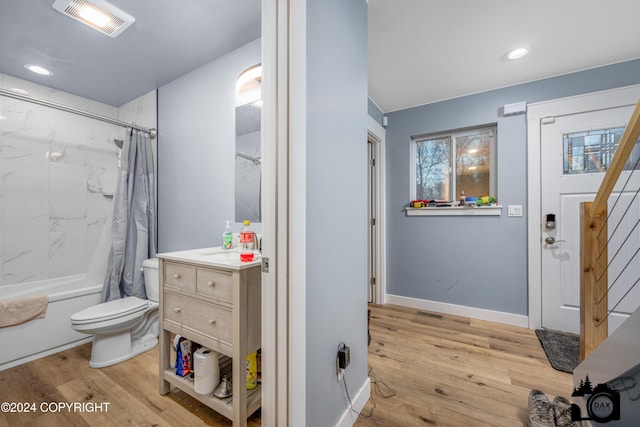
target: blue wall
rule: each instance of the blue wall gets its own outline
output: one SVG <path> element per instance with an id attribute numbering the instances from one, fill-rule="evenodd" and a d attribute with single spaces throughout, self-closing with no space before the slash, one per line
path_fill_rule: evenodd
<path id="1" fill-rule="evenodd" d="M 640 83 L 640 59 L 627 62 L 408 109 L 387 113 L 389 123 L 386 134 L 387 251 L 387 293 L 401 296 L 522 315 L 527 315 L 528 308 L 527 267 L 527 196 L 526 115 L 498 117 L 499 108 L 505 104 L 521 101 L 532 103 Z M 522 205 L 524 217 L 507 217 L 505 206 L 501 217 L 406 217 L 404 208 L 410 199 L 410 141 L 412 136 L 487 124 L 497 123 L 498 198 L 501 205 Z"/>
<path id="2" fill-rule="evenodd" d="M 235 213 L 235 83 L 239 75 L 249 67 L 261 62 L 261 41 L 258 39 L 209 63 L 158 89 L 158 251 L 163 252 L 214 246 L 220 246 L 226 220 L 230 220 L 235 232 L 239 232 L 242 224 L 234 223 Z M 254 224 L 254 230 L 259 233 L 261 224 Z"/>
<path id="3" fill-rule="evenodd" d="M 306 302 L 306 427 L 323 427 L 335 425 L 341 415 L 349 410 L 343 384 L 336 381 L 335 360 L 339 343 L 343 341 L 351 348 L 351 364 L 346 370 L 345 377 L 352 399 L 365 383 L 367 376 L 367 115 L 367 8 L 365 0 L 333 0 L 315 1 L 307 0 L 307 55 L 306 204 Z"/>

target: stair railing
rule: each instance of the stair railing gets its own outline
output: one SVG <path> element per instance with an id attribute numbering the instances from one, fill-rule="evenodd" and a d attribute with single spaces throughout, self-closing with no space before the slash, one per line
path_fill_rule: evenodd
<path id="1" fill-rule="evenodd" d="M 640 280 L 636 280 L 629 288 L 621 299 L 615 303 L 613 308 L 609 311 L 609 292 L 611 288 L 609 284 L 609 248 L 617 255 L 617 251 L 610 247 L 608 203 L 609 199 L 632 153 L 640 134 L 640 101 L 638 101 L 593 202 L 581 202 L 581 234 L 580 261 L 581 273 L 580 308 L 580 359 L 583 360 L 608 337 L 608 320 L 609 316 Z M 611 208 L 612 212 L 618 205 L 620 195 Z M 639 187 L 635 192 L 634 200 L 640 191 Z M 639 166 L 634 165 L 634 171 Z M 619 223 L 614 228 L 618 230 Z M 634 232 L 635 226 L 630 232 Z"/>

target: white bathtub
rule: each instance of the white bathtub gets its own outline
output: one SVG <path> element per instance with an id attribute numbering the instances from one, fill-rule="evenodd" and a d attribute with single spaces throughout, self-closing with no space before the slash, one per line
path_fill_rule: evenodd
<path id="1" fill-rule="evenodd" d="M 8 300 L 32 296 L 49 295 L 49 302 L 45 318 L 37 319 L 15 326 L 0 328 L 0 371 L 73 347 L 92 341 L 92 337 L 76 332 L 71 328 L 70 317 L 75 312 L 99 303 L 102 289 L 102 281 L 87 279 L 85 275 L 80 275 L 41 281 L 0 286 L 0 300 Z"/>

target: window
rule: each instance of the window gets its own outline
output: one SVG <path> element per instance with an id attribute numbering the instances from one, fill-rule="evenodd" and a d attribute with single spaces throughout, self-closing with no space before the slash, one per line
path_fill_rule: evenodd
<path id="1" fill-rule="evenodd" d="M 422 200 L 456 200 L 463 190 L 467 197 L 496 196 L 496 179 L 495 166 L 496 126 L 485 127 L 434 135 L 416 137 L 412 139 L 411 148 L 412 162 L 412 198 Z"/>
<path id="2" fill-rule="evenodd" d="M 615 151 L 619 143 L 624 131 L 623 126 L 618 128 L 612 128 L 563 134 L 563 175 L 569 175 L 587 173 L 591 173 L 606 172 Z M 636 166 L 640 158 L 640 146 L 637 142 L 627 162 L 624 167 L 624 170 L 633 170 Z"/>

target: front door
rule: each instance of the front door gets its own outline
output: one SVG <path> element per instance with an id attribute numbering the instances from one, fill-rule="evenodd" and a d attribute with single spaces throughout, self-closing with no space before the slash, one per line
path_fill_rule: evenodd
<path id="1" fill-rule="evenodd" d="M 540 121 L 541 167 L 541 209 L 542 237 L 541 241 L 542 281 L 542 327 L 573 332 L 579 332 L 580 270 L 580 202 L 593 201 L 624 128 L 633 110 L 633 106 L 618 107 L 545 118 Z M 625 293 L 634 283 L 628 272 L 622 279 L 616 276 L 629 258 L 637 273 L 640 263 L 632 254 L 639 247 L 638 238 L 631 234 L 635 249 L 628 240 L 622 244 L 633 227 L 630 219 L 620 220 L 627 205 L 633 200 L 640 183 L 636 173 L 632 174 L 626 190 L 620 195 L 623 184 L 630 172 L 624 172 L 609 201 L 609 259 L 608 278 L 611 289 L 609 293 L 609 309 L 622 300 L 609 317 L 609 328 L 611 333 L 637 308 L 640 301 L 640 286 L 636 286 L 625 298 Z M 633 221 L 637 220 L 639 202 L 635 200 L 631 207 Z M 613 235 L 612 231 L 619 221 L 618 231 Z M 611 210 L 619 195 L 618 207 Z M 618 246 L 622 246 L 617 256 L 613 258 Z"/>

